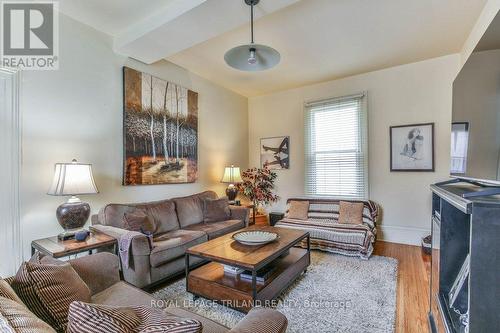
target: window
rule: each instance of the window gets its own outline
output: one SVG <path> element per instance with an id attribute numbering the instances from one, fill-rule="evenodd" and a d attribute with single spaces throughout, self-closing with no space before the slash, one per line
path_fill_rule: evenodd
<path id="1" fill-rule="evenodd" d="M 306 149 L 306 187 L 305 191 L 307 195 L 316 196 L 327 196 L 350 199 L 364 199 L 368 197 L 368 179 L 367 118 L 365 94 L 344 97 L 309 103 L 305 104 L 306 139 L 305 143 Z"/>
<path id="2" fill-rule="evenodd" d="M 469 124 L 465 122 L 458 122 L 452 124 L 451 146 L 451 174 L 465 174 L 467 167 L 467 156 L 469 133 Z"/>

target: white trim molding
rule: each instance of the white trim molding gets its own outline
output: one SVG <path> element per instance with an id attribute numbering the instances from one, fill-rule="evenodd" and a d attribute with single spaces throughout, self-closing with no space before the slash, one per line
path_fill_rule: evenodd
<path id="1" fill-rule="evenodd" d="M 421 239 L 431 233 L 430 229 L 425 228 L 409 227 L 395 226 L 385 225 L 381 225 L 377 227 L 378 231 L 377 239 L 382 240 L 387 242 L 403 244 L 421 246 Z"/>
<path id="2" fill-rule="evenodd" d="M 10 276 L 14 274 L 22 261 L 22 245 L 20 219 L 20 181 L 21 159 L 21 120 L 19 100 L 20 100 L 20 79 L 21 75 L 19 71 L 4 68 L 0 68 L 0 149 L 3 161 L 0 165 L 0 248 L 2 259 L 0 262 L 0 275 L 5 276 Z"/>

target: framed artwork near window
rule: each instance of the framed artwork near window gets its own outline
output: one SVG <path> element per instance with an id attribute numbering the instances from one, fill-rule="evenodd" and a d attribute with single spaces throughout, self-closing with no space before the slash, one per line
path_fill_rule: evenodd
<path id="1" fill-rule="evenodd" d="M 434 123 L 424 123 L 422 124 L 415 124 L 395 126 L 390 126 L 390 171 L 425 171 L 432 172 L 435 170 L 434 159 Z"/>
<path id="2" fill-rule="evenodd" d="M 281 136 L 279 137 L 261 138 L 260 143 L 261 168 L 266 166 L 270 169 L 289 169 L 290 165 L 290 150 L 289 143 L 290 145 L 290 140 L 289 136 Z"/>

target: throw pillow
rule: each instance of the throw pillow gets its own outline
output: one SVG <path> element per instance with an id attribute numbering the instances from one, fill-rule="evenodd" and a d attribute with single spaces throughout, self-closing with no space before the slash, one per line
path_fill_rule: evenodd
<path id="1" fill-rule="evenodd" d="M 308 218 L 309 205 L 309 201 L 292 201 L 294 200 L 290 201 L 289 206 L 287 217 L 292 219 L 307 220 Z"/>
<path id="2" fill-rule="evenodd" d="M 0 297 L 0 332 L 11 333 L 31 333 L 35 332 L 40 333 L 55 333 L 54 329 L 40 319 L 31 312 L 22 303 L 20 304 L 13 300 L 2 297 Z"/>
<path id="3" fill-rule="evenodd" d="M 70 306 L 68 318 L 68 333 L 95 333 L 97 327 L 106 327 L 106 333 L 122 333 L 126 332 L 143 333 L 149 332 L 176 333 L 202 333 L 202 325 L 198 320 L 177 317 L 166 313 L 161 310 L 143 306 L 126 307 L 92 304 L 81 302 L 73 302 Z"/>
<path id="4" fill-rule="evenodd" d="M 153 219 L 147 215 L 147 213 L 143 210 L 134 210 L 136 211 L 128 212 L 124 213 L 123 220 L 124 225 L 127 230 L 139 232 L 146 234 L 150 234 L 154 233 L 155 229 L 155 224 Z"/>
<path id="5" fill-rule="evenodd" d="M 362 217 L 364 206 L 363 202 L 354 202 L 340 201 L 339 216 L 339 223 L 344 224 L 353 224 L 358 225 L 363 223 Z"/>
<path id="6" fill-rule="evenodd" d="M 231 214 L 229 207 L 229 202 L 227 196 L 219 199 L 205 199 L 203 202 L 203 210 L 204 222 L 208 223 L 213 222 L 225 221 L 230 218 Z"/>
<path id="7" fill-rule="evenodd" d="M 36 294 L 31 277 L 28 273 L 26 265 L 26 261 L 20 267 L 17 272 L 11 285 L 14 290 L 19 297 L 22 301 L 34 314 L 45 322 L 52 326 L 56 325 L 55 324 L 50 315 L 46 310 L 44 306 L 39 299 Z M 30 258 L 29 262 L 34 262 L 39 263 L 43 256 L 38 252 Z"/>
<path id="8" fill-rule="evenodd" d="M 66 328 L 69 305 L 74 301 L 90 301 L 91 297 L 91 293 L 89 288 L 72 267 L 69 263 L 60 262 L 56 264 L 46 264 L 41 262 L 40 257 L 34 257 L 27 262 L 23 263 L 15 277 L 12 287 L 21 299 L 32 312 L 59 332 L 64 332 Z"/>
<path id="9" fill-rule="evenodd" d="M 11 286 L 8 282 L 1 278 L 0 279 L 0 297 L 3 297 L 14 301 L 20 304 L 23 304 L 22 300 L 19 298 Z"/>

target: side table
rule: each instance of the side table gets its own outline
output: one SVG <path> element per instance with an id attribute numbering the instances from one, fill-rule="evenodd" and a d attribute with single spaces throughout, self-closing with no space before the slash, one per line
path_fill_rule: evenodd
<path id="1" fill-rule="evenodd" d="M 249 220 L 249 224 L 250 226 L 255 225 L 266 225 L 268 224 L 267 215 L 265 214 L 261 214 L 257 212 L 254 205 L 252 204 L 243 204 L 240 206 L 247 207 L 250 211 Z"/>
<path id="2" fill-rule="evenodd" d="M 90 233 L 86 240 L 80 242 L 73 239 L 63 240 L 59 240 L 57 236 L 40 239 L 32 241 L 31 246 L 31 250 L 32 256 L 37 251 L 54 258 L 60 258 L 84 252 L 91 254 L 93 250 L 105 247 L 113 246 L 113 252 L 117 254 L 117 243 L 115 238 L 102 233 Z"/>
<path id="3" fill-rule="evenodd" d="M 274 225 L 282 219 L 283 219 L 285 214 L 280 212 L 272 212 L 270 213 L 269 214 L 269 222 L 271 226 L 276 226 Z"/>

